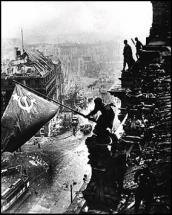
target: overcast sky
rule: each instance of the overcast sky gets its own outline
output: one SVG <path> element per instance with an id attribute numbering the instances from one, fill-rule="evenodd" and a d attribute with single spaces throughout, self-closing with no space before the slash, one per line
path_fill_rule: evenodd
<path id="1" fill-rule="evenodd" d="M 149 31 L 152 23 L 152 6 L 150 1 L 111 1 L 102 2 L 100 1 L 62 1 L 36 1 L 38 2 L 30 1 L 1 1 L 1 32 L 3 38 L 20 38 L 21 26 L 23 29 L 25 39 L 34 40 L 38 40 L 41 38 L 47 40 L 53 40 L 60 34 L 78 34 L 83 33 L 96 34 L 100 35 L 105 34 L 111 37 L 117 35 L 128 38 L 137 36 L 143 40 L 149 35 Z"/>

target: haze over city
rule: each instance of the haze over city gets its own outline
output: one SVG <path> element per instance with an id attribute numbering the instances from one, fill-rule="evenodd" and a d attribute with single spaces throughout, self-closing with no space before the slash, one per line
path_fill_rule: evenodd
<path id="1" fill-rule="evenodd" d="M 127 1 L 120 2 L 116 1 L 112 2 L 82 1 L 77 2 L 73 1 L 69 2 L 61 1 L 56 2 L 56 1 L 51 2 L 47 1 L 44 2 L 40 1 L 35 2 L 33 1 L 28 1 L 24 2 L 20 1 L 9 2 L 2 1 L 1 17 L 2 31 L 2 39 L 13 38 L 21 38 L 21 28 L 23 29 L 25 42 L 34 43 L 42 42 L 55 43 L 68 41 L 75 42 L 86 42 L 111 40 L 117 38 L 129 38 L 137 36 L 144 42 L 146 37 L 148 36 L 152 21 L 152 7 L 151 3 L 147 1 L 137 2 L 132 1 L 126 2 Z"/>
<path id="2" fill-rule="evenodd" d="M 2 1 L 1 20 L 2 27 L 1 54 L 1 201 L 1 213 L 9 214 L 98 214 L 170 214 L 171 186 L 171 63 L 171 1 L 71 1 Z"/>

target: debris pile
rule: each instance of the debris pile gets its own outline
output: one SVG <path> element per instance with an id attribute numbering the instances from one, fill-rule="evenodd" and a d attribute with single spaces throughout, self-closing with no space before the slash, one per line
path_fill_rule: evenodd
<path id="1" fill-rule="evenodd" d="M 171 196 L 170 192 L 171 186 L 171 170 L 171 129 L 170 131 L 171 123 L 171 89 L 170 87 L 171 77 L 163 67 L 163 63 L 155 63 L 140 66 L 138 70 L 134 71 L 135 75 L 135 81 L 142 87 L 138 89 L 135 85 L 126 93 L 126 97 L 129 97 L 127 107 L 121 111 L 126 111 L 130 114 L 124 127 L 125 134 L 120 141 L 126 147 L 133 147 L 127 162 L 129 168 L 125 176 L 124 187 L 127 191 L 130 190 L 130 198 L 128 205 L 134 201 L 134 195 L 137 184 L 134 183 L 134 173 L 139 169 L 144 168 L 145 164 L 148 163 L 151 170 L 156 176 L 156 187 L 154 191 L 154 200 L 152 203 L 152 212 L 170 213 L 170 200 Z M 124 213 L 131 213 L 131 208 L 126 208 Z M 140 210 L 141 213 L 145 211 Z"/>
<path id="2" fill-rule="evenodd" d="M 1 177 L 2 175 L 1 182 L 1 186 L 2 190 L 4 190 L 16 181 L 17 179 L 22 177 L 22 175 L 26 175 L 29 177 L 29 181 L 32 183 L 35 179 L 44 174 L 47 174 L 49 169 L 49 165 L 42 156 L 36 153 L 16 152 L 12 153 L 6 152 L 4 152 L 2 157 L 1 158 L 1 166 L 2 164 L 1 173 Z"/>

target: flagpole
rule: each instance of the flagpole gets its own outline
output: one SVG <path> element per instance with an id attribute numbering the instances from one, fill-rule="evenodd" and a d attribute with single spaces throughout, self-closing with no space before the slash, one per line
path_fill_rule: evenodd
<path id="1" fill-rule="evenodd" d="M 91 118 L 86 117 L 85 115 L 69 107 L 65 105 L 60 103 L 53 99 L 48 97 L 45 95 L 35 90 L 30 88 L 30 87 L 24 85 L 14 80 L 11 80 L 15 83 L 18 84 L 27 89 L 43 97 L 56 103 L 59 105 L 60 105 L 78 114 L 90 120 L 91 121 L 95 122 L 97 121 Z"/>
<path id="2" fill-rule="evenodd" d="M 21 32 L 22 42 L 22 50 L 24 53 L 24 49 L 23 36 L 23 30 L 21 28 Z"/>
<path id="3" fill-rule="evenodd" d="M 136 45 L 133 39 L 131 37 L 131 40 L 135 46 L 136 46 Z"/>

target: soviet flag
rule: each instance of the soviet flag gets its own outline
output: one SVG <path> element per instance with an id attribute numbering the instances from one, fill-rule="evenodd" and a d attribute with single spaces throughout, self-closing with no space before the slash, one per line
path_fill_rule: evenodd
<path id="1" fill-rule="evenodd" d="M 60 107 L 54 103 L 47 100 L 35 94 L 18 84 L 16 84 L 13 93 L 1 119 L 1 152 L 6 151 L 13 152 L 21 146 L 33 136 L 45 124 L 52 118 L 54 117 Z"/>

